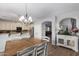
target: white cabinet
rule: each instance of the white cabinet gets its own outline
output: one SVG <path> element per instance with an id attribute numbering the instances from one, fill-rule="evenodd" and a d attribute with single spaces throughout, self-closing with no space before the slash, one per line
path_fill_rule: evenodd
<path id="1" fill-rule="evenodd" d="M 65 39 L 64 41 L 65 36 L 63 36 L 57 35 L 57 45 L 64 46 L 65 46 Z"/>
<path id="2" fill-rule="evenodd" d="M 73 36 L 63 35 L 57 35 L 57 45 L 59 46 L 63 46 L 71 49 L 77 52 L 78 52 L 78 37 L 77 36 Z"/>

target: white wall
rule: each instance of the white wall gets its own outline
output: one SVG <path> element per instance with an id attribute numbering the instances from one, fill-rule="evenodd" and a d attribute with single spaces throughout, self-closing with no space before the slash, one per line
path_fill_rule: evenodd
<path id="1" fill-rule="evenodd" d="M 55 42 L 55 18 L 54 17 L 51 17 L 44 19 L 40 21 L 40 20 L 34 23 L 34 37 L 42 39 L 42 23 L 45 21 L 51 21 L 52 23 L 52 44 L 56 43 Z"/>
<path id="2" fill-rule="evenodd" d="M 42 39 L 41 38 L 42 35 L 41 30 L 42 30 L 41 27 L 41 23 L 39 22 L 35 22 L 34 25 L 34 37 Z"/>

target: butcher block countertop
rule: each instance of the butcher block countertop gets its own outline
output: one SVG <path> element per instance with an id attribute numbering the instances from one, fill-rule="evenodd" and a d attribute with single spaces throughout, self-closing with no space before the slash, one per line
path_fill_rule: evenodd
<path id="1" fill-rule="evenodd" d="M 18 51 L 31 46 L 42 43 L 42 42 L 46 42 L 45 41 L 40 39 L 35 38 L 31 38 L 29 39 L 25 39 L 17 40 L 7 41 L 6 44 L 5 53 L 4 51 L 5 56 L 13 56 L 17 55 L 17 51 Z"/>

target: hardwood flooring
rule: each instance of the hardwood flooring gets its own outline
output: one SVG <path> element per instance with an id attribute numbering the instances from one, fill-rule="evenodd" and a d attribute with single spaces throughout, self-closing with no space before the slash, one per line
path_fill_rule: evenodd
<path id="1" fill-rule="evenodd" d="M 57 46 L 57 47 L 49 43 L 48 44 L 48 56 L 78 56 L 79 54 L 79 52 L 77 53 L 74 51 L 70 49 L 63 47 Z"/>

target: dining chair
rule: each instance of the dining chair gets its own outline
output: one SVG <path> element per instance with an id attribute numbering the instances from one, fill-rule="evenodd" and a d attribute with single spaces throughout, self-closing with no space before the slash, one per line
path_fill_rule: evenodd
<path id="1" fill-rule="evenodd" d="M 36 46 L 36 56 L 47 56 L 48 52 L 47 49 L 48 51 L 47 46 L 47 42 L 44 42 Z"/>
<path id="2" fill-rule="evenodd" d="M 17 51 L 17 56 L 35 56 L 35 46 L 31 46 L 33 47 L 29 47 L 19 51 Z"/>

